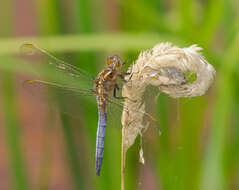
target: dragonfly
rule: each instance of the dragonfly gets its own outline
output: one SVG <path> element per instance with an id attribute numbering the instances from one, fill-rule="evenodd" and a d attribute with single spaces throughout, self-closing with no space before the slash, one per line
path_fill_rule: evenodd
<path id="1" fill-rule="evenodd" d="M 100 176 L 103 159 L 104 146 L 106 126 L 107 122 L 107 112 L 109 104 L 114 104 L 124 110 L 123 105 L 120 101 L 114 101 L 117 99 L 123 99 L 127 97 L 118 97 L 116 92 L 120 90 L 118 83 L 119 80 L 126 82 L 124 77 L 130 73 L 125 72 L 125 73 L 119 72 L 123 64 L 124 64 L 117 55 L 111 56 L 106 57 L 106 68 L 101 71 L 95 78 L 83 70 L 57 58 L 45 50 L 40 48 L 33 44 L 23 44 L 21 48 L 25 51 L 27 48 L 27 52 L 36 52 L 41 55 L 45 56 L 49 60 L 48 64 L 52 65 L 56 68 L 74 77 L 79 78 L 82 80 L 91 82 L 93 84 L 93 88 L 86 89 L 82 88 L 65 86 L 54 82 L 50 82 L 41 80 L 29 80 L 25 81 L 25 84 L 46 86 L 48 87 L 52 87 L 66 91 L 75 92 L 80 95 L 91 95 L 95 96 L 97 104 L 98 110 L 98 123 L 96 137 L 96 154 L 95 152 L 96 175 Z M 152 116 L 146 113 L 149 117 L 153 117 Z"/>

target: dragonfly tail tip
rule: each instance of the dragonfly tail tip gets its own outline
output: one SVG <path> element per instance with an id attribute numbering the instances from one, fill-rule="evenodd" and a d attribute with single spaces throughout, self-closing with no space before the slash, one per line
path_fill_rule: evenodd
<path id="1" fill-rule="evenodd" d="M 100 169 L 97 169 L 96 171 L 96 175 L 99 176 L 100 176 Z"/>

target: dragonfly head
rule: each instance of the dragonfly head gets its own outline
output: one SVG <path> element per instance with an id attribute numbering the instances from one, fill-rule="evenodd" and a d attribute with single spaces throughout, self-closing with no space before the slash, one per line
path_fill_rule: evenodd
<path id="1" fill-rule="evenodd" d="M 106 62 L 107 65 L 113 67 L 115 69 L 117 69 L 121 67 L 122 65 L 122 63 L 119 57 L 115 55 L 116 56 L 108 56 Z"/>

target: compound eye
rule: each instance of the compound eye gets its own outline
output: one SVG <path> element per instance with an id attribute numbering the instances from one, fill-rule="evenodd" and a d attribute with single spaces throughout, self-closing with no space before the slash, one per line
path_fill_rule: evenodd
<path id="1" fill-rule="evenodd" d="M 118 56 L 114 56 L 114 62 L 118 68 L 121 64 L 121 62 Z"/>
<path id="2" fill-rule="evenodd" d="M 116 55 L 114 58 L 114 62 L 119 62 L 119 59 Z"/>
<path id="3" fill-rule="evenodd" d="M 106 62 L 107 65 L 110 65 L 114 59 L 114 57 L 112 56 L 108 56 Z"/>
<path id="4" fill-rule="evenodd" d="M 109 56 L 106 58 L 110 59 L 114 59 L 114 56 Z"/>

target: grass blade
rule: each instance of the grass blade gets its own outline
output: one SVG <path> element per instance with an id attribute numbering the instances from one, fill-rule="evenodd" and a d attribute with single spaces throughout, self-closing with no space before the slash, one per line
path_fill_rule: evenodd
<path id="1" fill-rule="evenodd" d="M 8 73 L 4 73 L 2 78 L 3 90 L 2 89 L 3 94 L 3 98 L 5 114 L 5 123 L 4 127 L 7 141 L 8 144 L 9 156 L 10 163 L 9 164 L 12 176 L 12 184 L 14 187 L 14 189 L 21 190 L 25 190 L 29 189 L 29 184 L 26 171 L 24 159 L 24 151 L 22 150 L 21 143 L 21 137 L 20 139 L 21 133 L 20 126 L 17 115 L 16 107 L 15 94 L 12 76 Z"/>

